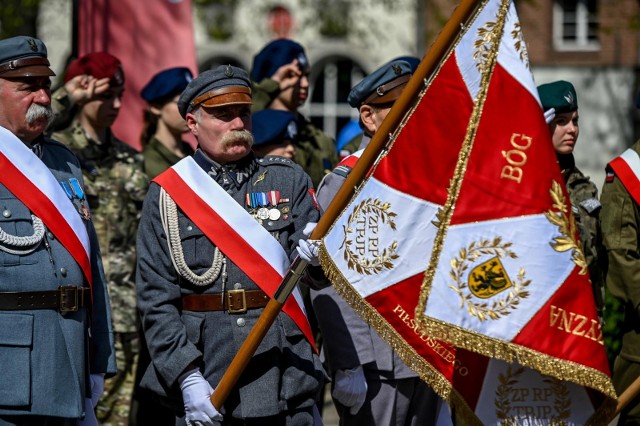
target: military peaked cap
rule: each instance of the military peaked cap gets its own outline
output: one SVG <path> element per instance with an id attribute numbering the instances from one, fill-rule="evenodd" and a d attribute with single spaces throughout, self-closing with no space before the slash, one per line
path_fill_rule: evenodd
<path id="1" fill-rule="evenodd" d="M 538 91 L 544 112 L 554 107 L 556 114 L 576 111 L 578 108 L 578 104 L 577 95 L 574 86 L 569 82 L 561 80 L 538 86 Z"/>
<path id="2" fill-rule="evenodd" d="M 53 76 L 56 74 L 49 68 L 50 64 L 47 58 L 47 51 L 46 47 L 42 41 L 33 37 L 23 36 L 18 36 L 7 39 L 0 40 L 0 78 L 34 77 Z"/>
<path id="3" fill-rule="evenodd" d="M 347 100 L 350 106 L 357 108 L 364 104 L 379 105 L 395 101 L 399 96 L 411 77 L 411 66 L 408 62 L 401 60 L 389 62 L 367 76 L 355 86 L 352 89 L 348 96 Z"/>
<path id="4" fill-rule="evenodd" d="M 184 90 L 181 95 L 178 102 L 178 108 L 183 118 L 195 108 L 199 106 L 210 107 L 216 107 L 228 105 L 252 105 L 251 92 L 251 84 L 247 72 L 243 69 L 229 65 L 221 65 L 212 70 L 207 70 L 191 81 Z"/>

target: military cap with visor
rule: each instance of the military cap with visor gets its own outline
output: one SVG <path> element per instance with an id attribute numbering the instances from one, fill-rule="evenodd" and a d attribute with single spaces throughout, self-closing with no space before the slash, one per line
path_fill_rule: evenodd
<path id="1" fill-rule="evenodd" d="M 578 110 L 578 104 L 577 95 L 574 86 L 569 82 L 560 80 L 554 82 L 538 86 L 538 91 L 541 103 L 544 111 L 547 111 L 554 107 L 556 114 L 571 112 Z"/>
<path id="2" fill-rule="evenodd" d="M 229 65 L 221 65 L 212 70 L 208 70 L 200 74 L 190 82 L 182 93 L 178 101 L 178 108 L 180 113 L 183 118 L 197 107 L 205 107 L 210 108 L 231 105 L 252 105 L 251 92 L 251 84 L 247 72 L 243 69 Z"/>
<path id="3" fill-rule="evenodd" d="M 46 47 L 42 41 L 36 38 L 25 36 L 17 36 L 8 39 L 0 40 L 0 78 L 46 77 L 51 76 L 55 76 L 55 74 L 50 68 L 50 64 L 47 58 L 47 51 Z"/>
<path id="4" fill-rule="evenodd" d="M 411 65 L 407 61 L 401 60 L 398 60 L 389 62 L 367 76 L 355 86 L 352 89 L 348 96 L 347 100 L 350 106 L 357 108 L 365 104 L 373 106 L 387 104 L 398 99 L 404 88 L 410 79 L 412 71 Z"/>

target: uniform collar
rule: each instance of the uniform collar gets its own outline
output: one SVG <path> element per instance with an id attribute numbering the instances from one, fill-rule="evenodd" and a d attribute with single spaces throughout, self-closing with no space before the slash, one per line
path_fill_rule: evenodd
<path id="1" fill-rule="evenodd" d="M 194 159 L 198 165 L 222 186 L 226 189 L 232 185 L 239 188 L 249 179 L 258 167 L 255 157 L 252 152 L 238 161 L 221 165 L 206 155 L 201 149 L 197 149 L 194 155 Z"/>

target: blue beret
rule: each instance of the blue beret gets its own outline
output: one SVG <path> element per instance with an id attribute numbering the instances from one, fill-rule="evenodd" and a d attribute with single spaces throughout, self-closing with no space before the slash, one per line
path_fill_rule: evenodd
<path id="1" fill-rule="evenodd" d="M 399 60 L 389 62 L 367 76 L 355 86 L 352 89 L 348 96 L 347 100 L 350 106 L 357 108 L 364 104 L 379 105 L 395 101 L 400 95 L 410 78 L 412 73 L 411 66 L 408 62 Z"/>
<path id="2" fill-rule="evenodd" d="M 297 134 L 297 124 L 296 117 L 292 112 L 280 110 L 269 109 L 265 109 L 252 114 L 252 131 L 254 138 L 254 146 L 266 145 L 270 144 L 279 143 L 285 140 L 294 140 Z"/>
<path id="3" fill-rule="evenodd" d="M 212 107 L 216 107 L 228 105 L 251 105 L 251 84 L 247 72 L 243 69 L 229 65 L 221 65 L 212 70 L 208 70 L 200 74 L 188 84 L 182 93 L 178 101 L 178 109 L 183 118 L 197 106 Z"/>
<path id="4" fill-rule="evenodd" d="M 161 104 L 179 94 L 184 90 L 193 78 L 192 72 L 187 67 L 176 67 L 164 70 L 157 73 L 153 77 L 144 87 L 141 92 L 141 97 L 148 102 Z"/>
<path id="5" fill-rule="evenodd" d="M 50 64 L 47 58 L 47 51 L 46 47 L 42 41 L 38 39 L 26 36 L 18 36 L 7 39 L 0 40 L 0 78 L 31 77 L 54 76 L 55 74 L 49 67 Z"/>
<path id="6" fill-rule="evenodd" d="M 554 107 L 557 114 L 576 111 L 578 108 L 578 104 L 577 95 L 574 86 L 569 82 L 560 80 L 558 81 L 538 86 L 538 91 L 544 112 Z"/>
<path id="7" fill-rule="evenodd" d="M 297 59 L 301 70 L 308 72 L 309 68 L 309 63 L 303 47 L 298 43 L 288 39 L 279 39 L 269 43 L 254 57 L 251 77 L 253 81 L 259 82 L 265 78 L 269 78 L 282 66 L 290 63 L 295 59 Z"/>

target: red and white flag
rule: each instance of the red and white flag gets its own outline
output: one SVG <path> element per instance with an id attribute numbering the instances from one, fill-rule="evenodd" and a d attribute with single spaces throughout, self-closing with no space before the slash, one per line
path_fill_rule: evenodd
<path id="1" fill-rule="evenodd" d="M 542 111 L 515 8 L 510 0 L 491 0 L 483 3 L 460 33 L 393 136 L 389 151 L 376 161 L 369 176 L 324 239 L 321 261 L 340 294 L 396 348 L 406 363 L 474 421 L 486 424 L 589 424 L 603 402 L 609 411 L 615 398 L 593 296 L 570 205 Z M 427 353 L 426 346 L 438 354 L 447 348 L 448 369 L 443 370 L 433 357 L 415 357 Z M 423 362 L 432 366 L 449 387 L 442 393 L 439 381 L 431 381 Z"/>
<path id="2" fill-rule="evenodd" d="M 120 113 L 113 127 L 116 136 L 135 148 L 140 149 L 140 139 L 143 122 L 143 114 L 146 104 L 140 96 L 141 88 L 158 72 L 169 67 L 188 67 L 196 76 L 197 70 L 195 43 L 194 39 L 191 0 L 83 0 L 79 2 L 77 30 L 78 36 L 78 52 L 79 57 L 92 52 L 105 51 L 117 57 L 122 63 L 125 76 L 125 93 Z"/>

